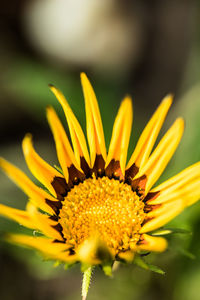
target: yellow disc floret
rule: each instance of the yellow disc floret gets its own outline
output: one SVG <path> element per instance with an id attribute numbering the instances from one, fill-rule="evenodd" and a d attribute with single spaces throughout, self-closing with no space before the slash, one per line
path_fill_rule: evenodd
<path id="1" fill-rule="evenodd" d="M 87 239 L 90 238 L 93 233 L 97 232 L 102 240 L 106 243 L 109 248 L 116 254 L 122 251 L 133 249 L 138 241 L 140 236 L 139 232 L 145 216 L 144 209 L 144 204 L 128 184 L 106 177 L 98 178 L 94 177 L 85 180 L 84 182 L 77 185 L 69 192 L 63 203 L 62 209 L 60 210 L 59 221 L 63 228 L 63 233 L 68 242 L 72 244 L 75 248 Z"/>

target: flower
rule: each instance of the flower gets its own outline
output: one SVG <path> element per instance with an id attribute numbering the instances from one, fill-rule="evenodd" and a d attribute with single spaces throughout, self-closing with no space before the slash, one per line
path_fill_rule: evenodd
<path id="1" fill-rule="evenodd" d="M 193 165 L 156 187 L 152 188 L 164 170 L 175 151 L 181 139 L 184 128 L 183 118 L 178 118 L 153 150 L 154 145 L 172 102 L 172 95 L 166 96 L 146 126 L 127 165 L 126 166 L 127 153 L 132 124 L 132 100 L 127 96 L 122 102 L 115 120 L 109 149 L 106 151 L 103 128 L 98 105 L 94 91 L 86 75 L 82 72 L 81 79 L 84 94 L 87 124 L 87 135 L 89 151 L 85 137 L 80 125 L 63 95 L 58 89 L 50 84 L 50 88 L 62 106 L 67 120 L 71 137 L 72 147 L 53 107 L 47 107 L 47 118 L 51 128 L 55 142 L 57 154 L 61 169 L 52 167 L 34 151 L 31 134 L 26 135 L 22 144 L 25 159 L 30 170 L 46 189 L 42 189 L 36 185 L 18 168 L 1 158 L 0 165 L 5 172 L 30 198 L 25 211 L 0 204 L 0 214 L 16 221 L 24 226 L 44 234 L 39 236 L 19 234 L 9 234 L 7 240 L 34 248 L 42 252 L 45 257 L 67 263 L 69 265 L 79 262 L 86 266 L 100 265 L 104 267 L 116 261 L 132 262 L 135 254 L 144 251 L 150 251 L 163 252 L 168 246 L 165 238 L 150 233 L 163 226 L 189 206 L 196 202 L 200 197 L 200 162 Z"/>

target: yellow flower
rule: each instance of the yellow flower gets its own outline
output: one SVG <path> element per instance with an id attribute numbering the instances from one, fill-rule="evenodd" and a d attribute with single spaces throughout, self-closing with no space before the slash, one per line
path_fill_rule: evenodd
<path id="1" fill-rule="evenodd" d="M 33 148 L 31 135 L 26 135 L 22 144 L 24 154 L 28 167 L 33 174 L 47 189 L 42 189 L 36 185 L 20 170 L 5 160 L 0 159 L 0 166 L 12 180 L 16 182 L 30 198 L 25 211 L 0 205 L 0 214 L 12 219 L 28 228 L 40 231 L 44 236 L 13 234 L 8 235 L 9 241 L 34 248 L 43 253 L 45 257 L 70 264 L 81 262 L 84 266 L 112 264 L 115 260 L 131 262 L 135 254 L 144 251 L 150 251 L 163 252 L 167 247 L 166 239 L 150 234 L 155 230 L 161 227 L 183 211 L 185 207 L 190 206 L 200 198 L 200 162 L 194 164 L 175 176 L 156 187 L 152 188 L 173 155 L 181 139 L 184 128 L 184 123 L 182 119 L 178 118 L 153 150 L 158 135 L 172 102 L 172 96 L 167 96 L 161 103 L 143 131 L 128 163 L 126 165 L 127 153 L 132 124 L 132 100 L 127 96 L 122 102 L 115 120 L 110 145 L 108 151 L 106 149 L 101 118 L 95 94 L 90 83 L 85 74 L 81 74 L 81 79 L 85 100 L 88 146 L 83 132 L 79 123 L 61 92 L 51 84 L 50 88 L 62 106 L 68 123 L 72 143 L 72 147 L 60 121 L 52 107 L 47 107 L 47 116 L 55 141 L 58 158 L 62 171 L 52 167 L 39 156 Z"/>

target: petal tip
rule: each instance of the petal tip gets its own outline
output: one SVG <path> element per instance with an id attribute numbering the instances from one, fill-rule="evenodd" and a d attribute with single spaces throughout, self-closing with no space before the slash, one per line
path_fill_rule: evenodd
<path id="1" fill-rule="evenodd" d="M 27 133 L 23 139 L 22 142 L 22 147 L 25 155 L 29 153 L 30 149 L 30 146 L 32 146 L 33 142 L 32 134 L 28 133 Z"/>
<path id="2" fill-rule="evenodd" d="M 168 93 L 170 94 L 167 94 L 164 98 L 162 102 L 165 102 L 169 104 L 170 106 L 172 103 L 174 98 L 174 94 L 172 93 Z"/>
<path id="3" fill-rule="evenodd" d="M 50 89 L 55 88 L 55 86 L 53 84 L 49 83 L 48 86 Z"/>

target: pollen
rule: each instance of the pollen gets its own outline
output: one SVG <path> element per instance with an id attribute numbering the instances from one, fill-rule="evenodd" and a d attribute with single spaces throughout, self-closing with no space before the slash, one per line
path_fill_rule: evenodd
<path id="1" fill-rule="evenodd" d="M 84 182 L 77 185 L 69 192 L 64 201 L 59 215 L 60 219 L 59 221 L 63 228 L 63 233 L 66 240 L 76 248 L 93 234 L 97 232 L 100 237 L 115 254 L 117 254 L 122 251 L 133 250 L 140 237 L 139 232 L 145 216 L 144 208 L 144 204 L 136 193 L 132 190 L 131 186 L 118 180 L 110 179 L 107 177 L 98 178 L 94 177 L 85 180 Z"/>

